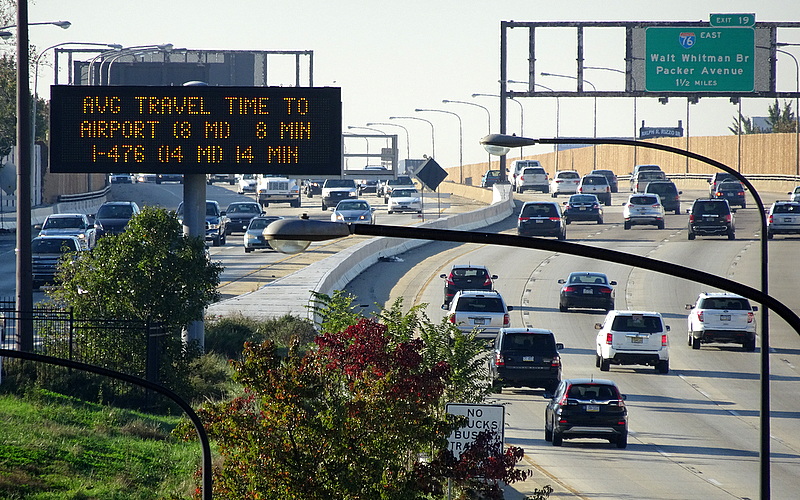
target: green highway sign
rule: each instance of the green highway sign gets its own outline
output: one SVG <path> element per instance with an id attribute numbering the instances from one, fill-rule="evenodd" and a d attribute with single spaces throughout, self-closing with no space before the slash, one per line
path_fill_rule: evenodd
<path id="1" fill-rule="evenodd" d="M 755 25 L 755 13 L 748 13 L 746 14 L 710 14 L 709 21 L 710 25 L 716 27 L 751 27 Z"/>
<path id="2" fill-rule="evenodd" d="M 754 92 L 755 42 L 754 28 L 749 27 L 707 27 L 688 26 L 686 27 L 648 27 L 645 31 L 645 91 L 653 92 Z"/>

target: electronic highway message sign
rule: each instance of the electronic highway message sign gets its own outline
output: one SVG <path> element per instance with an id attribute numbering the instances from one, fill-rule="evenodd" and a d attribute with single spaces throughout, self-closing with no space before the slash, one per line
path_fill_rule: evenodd
<path id="1" fill-rule="evenodd" d="M 755 36 L 753 27 L 692 27 L 646 27 L 645 85 L 646 91 L 705 92 L 753 92 L 755 84 Z"/>
<path id="2" fill-rule="evenodd" d="M 51 134 L 50 171 L 56 173 L 99 172 L 160 173 L 260 173 L 299 176 L 337 176 L 341 174 L 341 123 L 342 117 L 341 88 L 328 87 L 109 86 L 51 86 Z"/>

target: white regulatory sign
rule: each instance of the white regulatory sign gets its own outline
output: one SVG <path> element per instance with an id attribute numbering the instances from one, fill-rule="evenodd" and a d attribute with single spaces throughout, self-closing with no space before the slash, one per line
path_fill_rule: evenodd
<path id="1" fill-rule="evenodd" d="M 480 433 L 484 431 L 491 431 L 499 435 L 501 446 L 504 442 L 504 405 L 491 405 L 447 403 L 446 408 L 447 414 L 466 416 L 468 420 L 465 426 L 453 432 L 448 438 L 448 446 L 455 457 L 459 458 L 468 445 L 472 444 Z"/>

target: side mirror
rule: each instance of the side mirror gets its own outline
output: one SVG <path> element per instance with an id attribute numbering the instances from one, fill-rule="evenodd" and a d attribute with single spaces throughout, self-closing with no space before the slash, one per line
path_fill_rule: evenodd
<path id="1" fill-rule="evenodd" d="M 627 400 L 627 395 L 623 394 L 620 395 L 620 396 L 622 400 Z"/>
<path id="2" fill-rule="evenodd" d="M 560 284 L 565 284 L 566 282 L 566 280 L 564 279 L 559 279 L 557 282 Z"/>
<path id="3" fill-rule="evenodd" d="M 553 399 L 554 395 L 554 394 L 548 391 L 546 391 L 542 393 L 544 399 Z"/>
<path id="4" fill-rule="evenodd" d="M 753 311 L 755 312 L 759 310 L 758 306 L 752 306 L 751 310 L 752 308 L 752 312 Z"/>
<path id="5" fill-rule="evenodd" d="M 666 325 L 666 330 L 668 333 L 671 329 L 669 325 Z"/>
<path id="6" fill-rule="evenodd" d="M 694 307 L 694 305 L 692 304 L 686 304 L 685 306 L 685 310 L 692 310 Z"/>
<path id="7" fill-rule="evenodd" d="M 449 309 L 447 304 L 442 304 L 441 308 L 444 310 L 448 310 Z"/>
<path id="8" fill-rule="evenodd" d="M 495 280 L 498 279 L 498 275 L 491 275 L 491 279 Z"/>
<path id="9" fill-rule="evenodd" d="M 602 324 L 600 323 L 595 323 L 594 329 L 598 330 L 602 329 Z"/>
<path id="10" fill-rule="evenodd" d="M 448 276 L 445 274 L 440 274 L 440 276 L 439 277 L 443 279 L 444 279 Z"/>
<path id="11" fill-rule="evenodd" d="M 678 191 L 678 193 L 676 194 L 681 195 L 682 193 L 682 191 Z"/>
<path id="12" fill-rule="evenodd" d="M 563 350 L 564 348 L 564 344 L 559 342 L 560 343 L 556 343 L 556 346 L 557 350 Z"/>
<path id="13" fill-rule="evenodd" d="M 609 282 L 609 284 L 614 286 L 617 285 L 617 282 L 612 280 L 612 281 Z"/>
<path id="14" fill-rule="evenodd" d="M 221 216 L 225 216 L 226 215 L 226 211 L 221 211 L 220 214 Z"/>
<path id="15" fill-rule="evenodd" d="M 34 229 L 39 230 L 41 230 L 43 225 L 41 224 L 36 224 L 35 226 L 34 224 Z"/>
<path id="16" fill-rule="evenodd" d="M 512 306 L 507 306 L 507 309 L 509 312 L 514 310 L 514 307 Z"/>

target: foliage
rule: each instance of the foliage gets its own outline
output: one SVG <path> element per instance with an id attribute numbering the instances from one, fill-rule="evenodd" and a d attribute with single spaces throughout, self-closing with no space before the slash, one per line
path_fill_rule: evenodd
<path id="1" fill-rule="evenodd" d="M 104 236 L 91 251 L 81 253 L 80 258 L 60 265 L 56 278 L 57 286 L 48 293 L 57 303 L 71 306 L 78 317 L 150 320 L 164 323 L 169 331 L 175 331 L 192 321 L 202 319 L 205 307 L 218 298 L 217 287 L 222 266 L 209 260 L 202 239 L 185 237 L 174 213 L 156 207 L 144 207 L 140 214 L 133 217 L 122 234 Z"/>
<path id="2" fill-rule="evenodd" d="M 0 157 L 7 156 L 16 142 L 16 123 L 17 119 L 16 106 L 16 92 L 17 86 L 16 81 L 17 75 L 15 58 L 7 54 L 3 54 L 0 58 Z M 43 99 L 38 99 L 36 107 L 36 141 L 42 141 L 46 140 L 49 124 L 49 103 Z"/>
<path id="3" fill-rule="evenodd" d="M 752 119 L 744 116 L 740 114 L 738 121 L 735 116 L 733 122 L 729 129 L 734 135 L 756 134 L 769 133 L 792 133 L 796 131 L 798 124 L 798 120 L 795 111 L 792 111 L 792 102 L 785 102 L 782 109 L 777 99 L 775 99 L 774 104 L 768 107 L 768 114 L 767 121 L 771 127 L 766 129 L 755 126 Z"/>
<path id="4" fill-rule="evenodd" d="M 217 353 L 230 359 L 238 359 L 242 356 L 243 347 L 246 342 L 259 343 L 269 339 L 275 342 L 279 346 L 286 348 L 295 340 L 302 346 L 310 345 L 317 333 L 312 323 L 305 319 L 289 315 L 278 318 L 270 318 L 259 320 L 237 314 L 235 315 L 206 319 L 205 332 L 205 347 L 207 351 Z"/>
<path id="5" fill-rule="evenodd" d="M 33 391 L 25 397 L 0 396 L 0 418 L 4 423 L 0 428 L 0 497 L 6 499 L 39 498 L 89 499 L 94 498 L 149 500 L 164 498 L 188 498 L 193 488 L 192 476 L 201 454 L 196 443 L 183 443 L 171 437 L 171 431 L 178 422 L 178 417 L 159 417 L 92 404 L 42 391 Z"/>
<path id="6" fill-rule="evenodd" d="M 487 434 L 457 461 L 447 447 L 446 437 L 463 422 L 444 413 L 445 398 L 454 397 L 459 401 L 477 401 L 478 394 L 470 384 L 456 383 L 451 376 L 455 369 L 444 358 L 460 359 L 453 351 L 464 357 L 478 345 L 471 336 L 455 335 L 446 324 L 432 326 L 416 307 L 404 315 L 400 301 L 378 315 L 386 324 L 359 316 L 352 306 L 352 298 L 338 292 L 332 297 L 316 295 L 322 333 L 315 340 L 316 348 L 301 354 L 296 342 L 285 357 L 280 356 L 273 341 L 247 345 L 242 360 L 232 362 L 236 380 L 245 387 L 244 395 L 226 403 L 209 404 L 198 412 L 224 460 L 214 468 L 215 498 L 304 499 L 404 499 L 443 498 L 445 479 L 450 478 L 461 491 L 475 491 L 487 498 L 503 498 L 499 483 L 524 479 L 528 473 L 513 468 L 522 456 L 522 450 L 512 447 L 504 452 L 497 447 L 492 434 Z M 424 334 L 432 340 L 437 333 L 447 339 L 432 349 L 414 330 L 428 331 Z M 467 365 L 460 376 L 469 379 L 476 376 Z M 186 438 L 192 436 L 188 422 L 180 430 Z"/>

